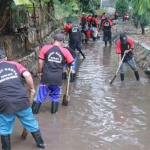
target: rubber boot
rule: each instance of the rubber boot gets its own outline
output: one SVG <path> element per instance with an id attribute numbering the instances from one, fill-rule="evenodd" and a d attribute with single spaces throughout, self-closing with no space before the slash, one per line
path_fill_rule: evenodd
<path id="1" fill-rule="evenodd" d="M 140 79 L 138 71 L 134 71 L 135 76 L 137 81 L 141 80 Z"/>
<path id="2" fill-rule="evenodd" d="M 124 81 L 124 74 L 120 73 L 121 82 L 122 81 Z"/>
<path id="3" fill-rule="evenodd" d="M 105 41 L 105 46 L 107 46 L 107 41 Z"/>
<path id="4" fill-rule="evenodd" d="M 82 58 L 85 58 L 85 56 L 82 51 L 83 50 L 79 50 L 80 54 L 84 57 Z"/>
<path id="5" fill-rule="evenodd" d="M 1 135 L 1 138 L 2 150 L 11 150 L 10 139 L 10 135 L 9 134 L 7 135 Z"/>
<path id="6" fill-rule="evenodd" d="M 109 45 L 112 45 L 112 43 L 113 42 L 109 41 Z"/>
<path id="7" fill-rule="evenodd" d="M 96 37 L 93 37 L 93 41 L 96 41 Z"/>
<path id="8" fill-rule="evenodd" d="M 63 80 L 67 79 L 67 73 L 65 72 L 62 73 L 62 78 Z"/>
<path id="9" fill-rule="evenodd" d="M 74 82 L 76 77 L 76 74 L 75 73 L 71 73 L 70 76 L 70 82 Z"/>
<path id="10" fill-rule="evenodd" d="M 31 133 L 37 144 L 37 146 L 43 149 L 45 149 L 45 145 L 43 140 L 41 134 L 40 130 L 36 130 L 38 131 L 32 132 Z"/>
<path id="11" fill-rule="evenodd" d="M 37 114 L 40 108 L 41 104 L 42 103 L 37 103 L 34 101 L 32 105 L 32 112 L 33 114 Z"/>
<path id="12" fill-rule="evenodd" d="M 57 112 L 58 110 L 58 108 L 59 102 L 53 102 L 52 100 L 51 113 L 52 114 L 53 114 Z"/>

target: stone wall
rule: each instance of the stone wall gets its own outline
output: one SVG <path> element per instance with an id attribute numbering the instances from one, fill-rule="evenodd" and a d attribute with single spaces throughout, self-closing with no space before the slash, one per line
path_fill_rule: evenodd
<path id="1" fill-rule="evenodd" d="M 41 48 L 41 46 L 38 46 L 32 49 L 33 51 L 31 54 L 20 59 L 15 60 L 20 63 L 27 68 L 34 78 L 35 77 L 38 75 L 38 55 Z M 60 29 L 58 29 L 56 30 L 50 33 L 52 34 L 48 35 L 47 34 L 47 38 L 46 36 L 43 42 L 44 44 L 48 44 L 52 42 L 53 38 L 51 37 L 58 32 L 59 32 Z"/>
<path id="2" fill-rule="evenodd" d="M 134 55 L 136 63 L 140 66 L 141 69 L 149 76 L 150 76 L 150 47 L 147 45 L 143 43 L 141 43 L 138 41 L 134 40 L 135 44 L 135 48 Z"/>

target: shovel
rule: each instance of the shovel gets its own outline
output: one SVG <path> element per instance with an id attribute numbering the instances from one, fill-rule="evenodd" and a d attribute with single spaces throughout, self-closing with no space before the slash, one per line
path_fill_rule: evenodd
<path id="1" fill-rule="evenodd" d="M 22 133 L 21 137 L 25 140 L 28 134 L 28 130 L 24 128 Z M 31 92 L 29 93 L 30 97 L 30 104 L 32 104 L 34 95 L 35 94 Z"/>
<path id="2" fill-rule="evenodd" d="M 111 85 L 117 76 L 117 74 L 121 66 L 123 61 L 126 54 L 124 52 L 124 54 L 120 63 L 116 72 L 116 73 L 112 79 L 111 79 L 110 83 Z"/>
<path id="3" fill-rule="evenodd" d="M 70 96 L 68 95 L 69 89 L 70 80 L 70 76 L 72 68 L 73 67 L 70 67 L 68 75 L 67 85 L 66 88 L 66 92 L 63 97 L 62 105 L 67 106 L 68 104 L 69 99 L 70 101 Z"/>

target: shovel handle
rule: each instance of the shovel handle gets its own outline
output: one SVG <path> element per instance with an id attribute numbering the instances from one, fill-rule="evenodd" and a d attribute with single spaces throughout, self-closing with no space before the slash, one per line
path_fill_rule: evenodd
<path id="1" fill-rule="evenodd" d="M 27 131 L 24 127 L 21 137 L 25 140 L 28 134 L 28 129 Z"/>
<path id="2" fill-rule="evenodd" d="M 111 79 L 110 83 L 111 85 L 117 76 L 117 74 L 121 66 L 125 56 L 126 56 L 125 52 L 120 63 L 117 69 L 116 73 L 112 79 Z"/>
<path id="3" fill-rule="evenodd" d="M 72 70 L 72 66 L 70 66 L 68 76 L 67 84 L 66 91 L 66 95 L 68 95 L 69 91 L 70 78 L 71 70 Z"/>

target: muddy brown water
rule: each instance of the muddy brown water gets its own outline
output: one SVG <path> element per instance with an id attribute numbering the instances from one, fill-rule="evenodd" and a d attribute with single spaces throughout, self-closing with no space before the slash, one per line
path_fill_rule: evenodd
<path id="1" fill-rule="evenodd" d="M 139 69 L 139 73 L 141 77 L 141 81 L 137 82 L 131 69 L 128 66 L 125 75 L 125 81 L 121 83 L 119 76 L 118 76 L 111 86 L 109 83 L 117 69 L 118 65 L 117 56 L 115 50 L 114 43 L 111 48 L 110 46 L 105 47 L 101 39 L 94 43 L 90 43 L 82 46 L 86 55 L 86 59 L 82 60 L 82 56 L 78 54 L 78 58 L 77 79 L 75 83 L 71 83 L 70 88 L 70 92 L 71 99 L 67 107 L 60 104 L 58 114 L 50 114 L 50 106 L 51 104 L 48 98 L 42 105 L 39 114 L 35 115 L 38 121 L 46 146 L 46 150 L 128 150 L 126 149 L 135 150 L 150 150 L 150 98 L 150 85 L 149 80 L 142 70 Z M 23 128 L 20 122 L 16 119 L 15 127 L 11 138 L 12 150 L 36 150 L 37 148 L 34 140 L 30 133 L 25 141 L 20 138 L 20 136 Z M 65 91 L 66 81 L 63 81 L 61 96 L 62 97 Z M 39 79 L 35 79 L 35 85 L 36 87 Z"/>

